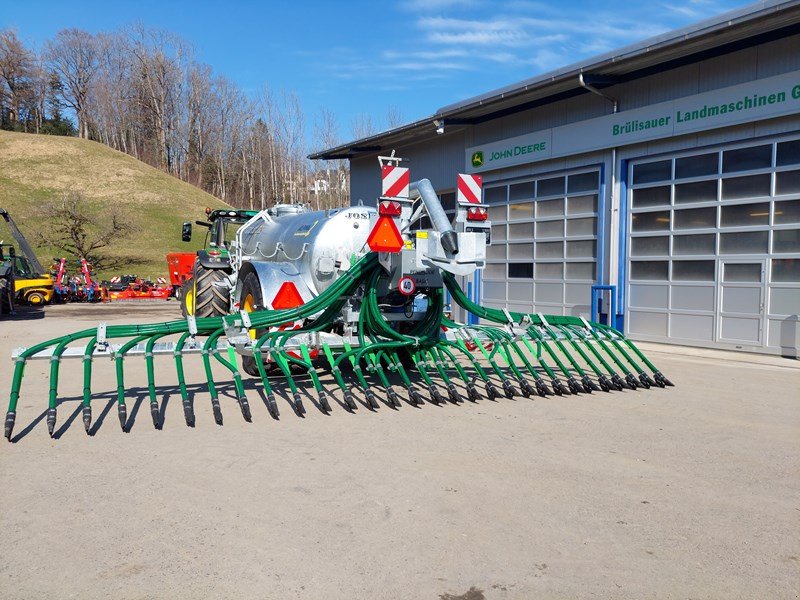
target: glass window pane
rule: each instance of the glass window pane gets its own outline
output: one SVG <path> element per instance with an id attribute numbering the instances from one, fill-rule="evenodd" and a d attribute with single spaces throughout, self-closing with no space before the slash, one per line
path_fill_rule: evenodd
<path id="1" fill-rule="evenodd" d="M 536 244 L 536 259 L 549 258 L 563 258 L 563 242 L 540 242 Z"/>
<path id="2" fill-rule="evenodd" d="M 716 207 L 710 207 L 706 208 L 676 210 L 674 213 L 674 225 L 675 229 L 685 229 L 708 228 L 716 227 Z"/>
<path id="3" fill-rule="evenodd" d="M 581 218 L 579 219 L 571 219 L 567 220 L 567 236 L 592 235 L 596 235 L 596 218 Z"/>
<path id="4" fill-rule="evenodd" d="M 715 152 L 706 154 L 685 157 L 676 159 L 675 166 L 675 179 L 695 177 L 707 175 L 718 174 L 718 167 L 719 154 Z"/>
<path id="5" fill-rule="evenodd" d="M 722 206 L 721 211 L 721 227 L 750 226 L 767 225 L 769 222 L 769 202 L 751 204 Z"/>
<path id="6" fill-rule="evenodd" d="M 536 263 L 536 279 L 563 279 L 563 263 Z"/>
<path id="7" fill-rule="evenodd" d="M 530 240 L 533 236 L 533 223 L 525 223 L 523 224 L 513 224 L 509 225 L 509 240 Z"/>
<path id="8" fill-rule="evenodd" d="M 763 174 L 743 177 L 735 177 L 722 180 L 722 199 L 735 199 L 770 195 L 770 174 Z"/>
<path id="9" fill-rule="evenodd" d="M 506 244 L 493 244 L 495 245 L 488 246 L 486 250 L 486 254 L 488 259 L 506 259 Z"/>
<path id="10" fill-rule="evenodd" d="M 651 280 L 666 281 L 668 278 L 668 261 L 631 261 L 631 280 Z"/>
<path id="11" fill-rule="evenodd" d="M 633 184 L 642 184 L 671 179 L 671 160 L 664 160 L 662 161 L 636 164 L 633 168 Z"/>
<path id="12" fill-rule="evenodd" d="M 565 176 L 557 177 L 539 180 L 537 184 L 537 197 L 555 195 L 564 195 L 565 191 Z"/>
<path id="13" fill-rule="evenodd" d="M 800 193 L 800 170 L 794 170 L 790 171 L 785 171 L 776 173 L 776 195 L 783 195 L 793 193 Z"/>
<path id="14" fill-rule="evenodd" d="M 674 236 L 673 241 L 673 254 L 678 255 L 716 254 L 715 243 L 716 234 L 701 234 L 699 235 L 684 235 Z"/>
<path id="15" fill-rule="evenodd" d="M 777 230 L 773 231 L 773 252 L 778 253 L 800 253 L 800 229 L 796 229 L 794 230 Z"/>
<path id="16" fill-rule="evenodd" d="M 762 265 L 759 263 L 724 263 L 723 281 L 728 282 L 748 282 L 757 283 L 762 281 Z"/>
<path id="17" fill-rule="evenodd" d="M 567 199 L 567 214 L 597 213 L 597 195 L 588 195 L 586 196 L 581 196 L 571 197 Z"/>
<path id="18" fill-rule="evenodd" d="M 534 205 L 531 201 L 530 203 L 513 204 L 509 206 L 509 220 L 517 220 L 534 218 Z"/>
<path id="19" fill-rule="evenodd" d="M 657 211 L 659 212 L 636 213 L 632 215 L 632 225 L 631 229 L 633 232 L 669 230 L 670 220 L 670 215 L 669 211 Z"/>
<path id="20" fill-rule="evenodd" d="M 720 254 L 765 254 L 768 250 L 768 231 L 757 231 L 754 232 L 724 233 L 720 235 Z"/>
<path id="21" fill-rule="evenodd" d="M 766 168 L 770 167 L 772 163 L 772 144 L 757 146 L 724 151 L 722 169 L 723 173 Z"/>
<path id="22" fill-rule="evenodd" d="M 670 186 L 661 186 L 657 187 L 634 189 L 632 193 L 632 206 L 635 208 L 641 208 L 655 206 L 666 206 L 670 204 Z"/>
<path id="23" fill-rule="evenodd" d="M 794 164 L 800 164 L 800 139 L 779 143 L 777 147 L 776 166 L 784 166 Z"/>
<path id="24" fill-rule="evenodd" d="M 498 221 L 506 221 L 507 207 L 505 204 L 500 206 L 490 206 L 488 209 L 489 220 L 497 222 Z"/>
<path id="25" fill-rule="evenodd" d="M 673 261 L 673 266 L 672 279 L 678 281 L 713 281 L 715 273 L 715 261 L 711 260 L 705 261 Z"/>
<path id="26" fill-rule="evenodd" d="M 506 225 L 495 225 L 491 227 L 491 239 L 494 241 L 506 241 Z"/>
<path id="27" fill-rule="evenodd" d="M 528 181 L 510 185 L 510 200 L 515 200 L 532 199 L 535 195 L 535 181 Z"/>
<path id="28" fill-rule="evenodd" d="M 800 222 L 800 200 L 789 200 L 791 201 L 775 202 L 774 205 L 774 223 L 777 224 L 796 223 Z"/>
<path id="29" fill-rule="evenodd" d="M 508 244 L 508 259 L 533 259 L 533 244 Z"/>
<path id="30" fill-rule="evenodd" d="M 587 240 L 585 241 L 566 241 L 566 256 L 572 258 L 596 258 L 596 242 L 593 240 Z"/>
<path id="31" fill-rule="evenodd" d="M 538 221 L 536 224 L 536 238 L 541 238 L 562 237 L 564 234 L 564 220 L 557 220 L 553 221 Z"/>
<path id="32" fill-rule="evenodd" d="M 492 264 L 490 263 L 486 265 L 483 271 L 483 276 L 498 279 L 503 279 L 506 275 L 506 263 L 496 263 Z"/>
<path id="33" fill-rule="evenodd" d="M 484 190 L 484 202 L 488 204 L 495 204 L 507 202 L 507 186 L 502 186 L 498 187 L 489 187 Z"/>
<path id="34" fill-rule="evenodd" d="M 704 181 L 680 184 L 675 185 L 675 204 L 684 203 L 713 201 L 717 201 L 717 194 L 718 180 L 713 180 L 709 181 Z"/>
<path id="35" fill-rule="evenodd" d="M 571 175 L 568 177 L 567 190 L 568 193 L 576 193 L 590 191 L 596 191 L 598 188 L 598 183 L 599 173 L 595 170 L 594 172 Z"/>
<path id="36" fill-rule="evenodd" d="M 631 256 L 639 257 L 642 256 L 665 256 L 669 255 L 669 236 L 655 236 L 653 237 L 637 237 L 631 238 Z"/>
<path id="37" fill-rule="evenodd" d="M 508 263 L 508 278 L 524 278 L 533 279 L 533 263 Z"/>
<path id="38" fill-rule="evenodd" d="M 540 201 L 536 201 L 536 211 L 537 217 L 562 216 L 564 215 L 564 198 L 554 200 Z"/>
<path id="39" fill-rule="evenodd" d="M 571 280 L 579 280 L 594 281 L 596 278 L 596 264 L 591 262 L 570 262 L 566 264 L 566 279 Z"/>
<path id="40" fill-rule="evenodd" d="M 440 194 L 440 200 L 445 211 L 455 211 L 455 193 L 444 193 Z"/>
<path id="41" fill-rule="evenodd" d="M 791 282 L 800 283 L 800 259 L 788 259 L 772 259 L 772 275 L 771 280 L 774 282 Z"/>

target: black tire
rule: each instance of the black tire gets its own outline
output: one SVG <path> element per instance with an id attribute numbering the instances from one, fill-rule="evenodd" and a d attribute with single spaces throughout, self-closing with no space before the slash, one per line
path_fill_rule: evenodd
<path id="1" fill-rule="evenodd" d="M 173 289 L 173 295 L 175 298 L 179 303 L 182 301 L 183 293 L 183 287 L 182 285 L 180 286 L 174 286 Z"/>
<path id="2" fill-rule="evenodd" d="M 194 315 L 199 318 L 223 316 L 229 314 L 229 296 L 226 288 L 215 285 L 226 281 L 226 274 L 220 269 L 206 269 L 196 262 L 194 270 Z"/>
<path id="3" fill-rule="evenodd" d="M 11 292 L 12 286 L 10 280 L 6 278 L 2 278 L 0 281 L 0 315 L 12 314 L 14 307 L 14 301 Z"/>
<path id="4" fill-rule="evenodd" d="M 264 308 L 260 282 L 255 272 L 249 271 L 242 280 L 242 284 L 240 300 L 240 304 L 243 310 L 250 311 L 260 310 Z M 254 376 L 260 376 L 256 360 L 253 356 L 242 355 L 242 368 L 247 375 Z M 256 329 L 256 339 L 260 338 L 267 331 L 264 329 Z"/>

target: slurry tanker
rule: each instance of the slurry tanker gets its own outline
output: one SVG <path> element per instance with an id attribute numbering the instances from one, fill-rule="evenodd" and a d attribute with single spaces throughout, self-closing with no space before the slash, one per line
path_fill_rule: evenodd
<path id="1" fill-rule="evenodd" d="M 360 206 L 324 211 L 310 211 L 301 205 L 279 205 L 259 212 L 239 228 L 225 255 L 208 251 L 196 268 L 215 272 L 213 284 L 194 291 L 194 307 L 184 319 L 149 325 L 100 325 L 13 351 L 15 363 L 4 435 L 11 441 L 26 363 L 39 358 L 50 361 L 50 387 L 44 414 L 51 437 L 56 429 L 60 365 L 66 359 L 82 361 L 83 391 L 82 417 L 87 434 L 92 431 L 92 365 L 99 358 L 113 361 L 116 378 L 116 401 L 120 427 L 128 431 L 126 360 L 139 357 L 145 360 L 149 403 L 154 427 L 162 427 L 155 363 L 157 357 L 172 358 L 187 425 L 195 424 L 195 404 L 206 390 L 216 423 L 223 424 L 221 391 L 231 389 L 245 421 L 253 418 L 242 375 L 254 376 L 263 388 L 263 399 L 272 418 L 279 418 L 278 398 L 283 398 L 298 416 L 305 412 L 300 386 L 310 386 L 321 411 L 330 412 L 334 395 L 347 410 L 433 403 L 478 401 L 483 393 L 489 399 L 587 393 L 673 385 L 632 342 L 613 328 L 575 316 L 528 314 L 478 305 L 463 292 L 457 281 L 484 267 L 491 229 L 478 175 L 458 175 L 455 216 L 448 215 L 428 179 L 411 182 L 408 169 L 395 157 L 379 157 L 383 192 L 375 207 Z M 185 372 L 186 360 L 201 360 L 205 381 L 199 393 L 190 394 Z M 447 309 L 451 301 L 476 317 L 477 324 L 456 323 Z M 230 377 L 224 384 L 212 370 L 215 361 Z M 204 303 L 203 293 L 214 294 L 214 302 Z M 215 268 L 215 260 L 226 261 L 222 268 Z"/>

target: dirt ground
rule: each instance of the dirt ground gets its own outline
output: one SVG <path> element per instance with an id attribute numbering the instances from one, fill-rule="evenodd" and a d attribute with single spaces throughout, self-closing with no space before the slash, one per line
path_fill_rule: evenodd
<path id="1" fill-rule="evenodd" d="M 4 558 L 0 564 L 0 598 L 358 598 L 474 600 L 549 598 L 798 598 L 800 587 L 800 366 L 793 360 L 649 347 L 648 355 L 677 386 L 672 389 L 454 404 L 347 411 L 338 406 L 327 416 L 306 399 L 306 417 L 297 417 L 282 397 L 280 421 L 271 419 L 255 387 L 249 391 L 254 422 L 245 423 L 232 396 L 222 398 L 224 426 L 215 425 L 207 395 L 199 386 L 202 378 L 199 355 L 187 359 L 189 380 L 195 383 L 197 427 L 186 427 L 171 359 L 162 359 L 156 376 L 165 419 L 162 431 L 155 430 L 150 419 L 142 359 L 128 360 L 130 433 L 121 433 L 112 397 L 114 382 L 111 361 L 96 364 L 95 436 L 85 435 L 79 413 L 80 361 L 64 361 L 56 440 L 49 439 L 43 414 L 47 403 L 47 361 L 29 363 L 13 442 L 0 445 L 0 528 Z M 176 318 L 175 302 L 138 305 L 49 307 L 0 322 L 0 399 L 9 396 L 11 349 L 97 324 L 163 321 Z"/>

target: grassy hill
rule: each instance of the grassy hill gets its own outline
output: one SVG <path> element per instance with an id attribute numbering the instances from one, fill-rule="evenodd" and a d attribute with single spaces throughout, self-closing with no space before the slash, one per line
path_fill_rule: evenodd
<path id="1" fill-rule="evenodd" d="M 61 198 L 65 192 L 78 192 L 86 198 L 92 210 L 101 216 L 114 205 L 136 229 L 136 233 L 106 249 L 108 254 L 128 261 L 128 268 L 119 268 L 120 272 L 156 277 L 167 274 L 165 253 L 177 250 L 194 250 L 202 245 L 202 228 L 195 232 L 194 241 L 187 244 L 180 241 L 181 222 L 203 218 L 204 207 L 222 208 L 226 204 L 193 186 L 172 177 L 129 156 L 98 143 L 81 139 L 0 131 L 0 207 L 7 209 L 12 217 L 34 247 L 41 263 L 48 268 L 52 258 L 60 253 L 52 248 L 37 246 L 36 229 L 47 227 L 47 221 L 39 215 L 43 201 Z M 0 218 L 0 239 L 12 241 L 7 226 Z M 104 277 L 117 273 L 99 272 Z"/>

